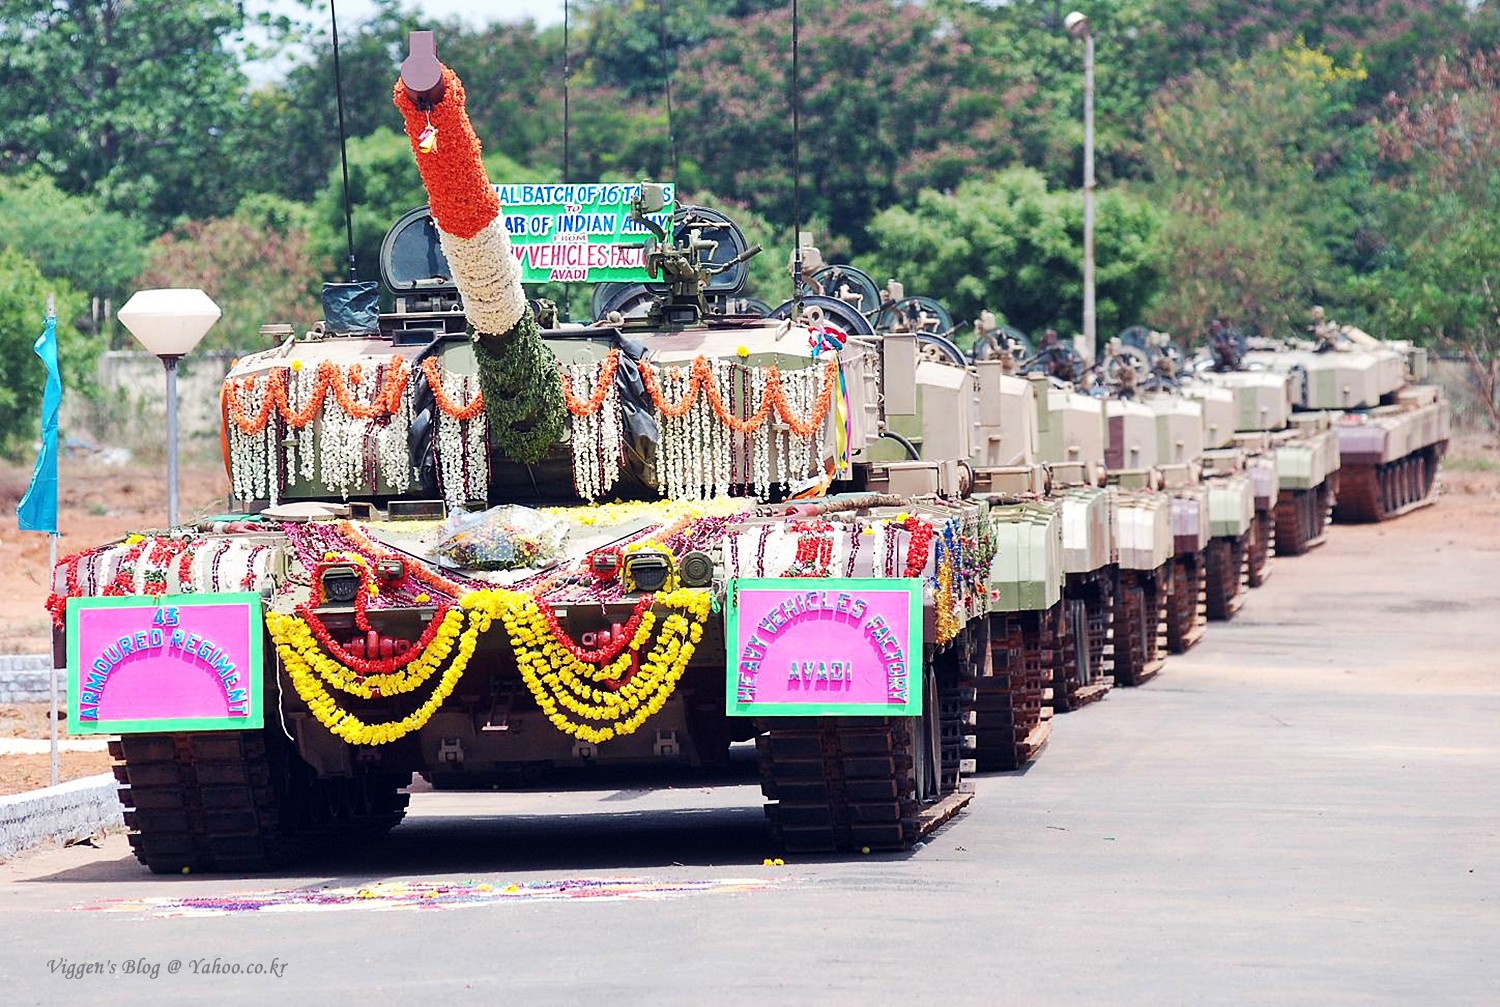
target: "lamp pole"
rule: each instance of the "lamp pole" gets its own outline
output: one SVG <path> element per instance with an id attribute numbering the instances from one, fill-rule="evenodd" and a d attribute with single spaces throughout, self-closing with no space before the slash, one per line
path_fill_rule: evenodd
<path id="1" fill-rule="evenodd" d="M 177 528 L 179 507 L 178 484 L 178 417 L 177 372 L 180 355 L 163 355 L 161 359 L 166 372 L 166 440 L 168 495 L 168 528 Z"/>
<path id="2" fill-rule="evenodd" d="M 137 291 L 118 312 L 119 319 L 143 346 L 162 361 L 166 374 L 166 441 L 168 496 L 168 527 L 175 528 L 178 522 L 178 434 L 177 370 L 180 359 L 195 348 L 209 329 L 220 317 L 220 309 L 203 291 L 195 289 L 170 288 Z"/>
<path id="3" fill-rule="evenodd" d="M 1064 18 L 1064 27 L 1074 37 L 1084 41 L 1084 115 L 1083 188 L 1084 221 L 1083 278 L 1083 331 L 1087 360 L 1092 363 L 1096 350 L 1095 253 L 1094 231 L 1095 219 L 1094 196 L 1095 185 L 1094 160 L 1094 40 L 1088 16 L 1074 10 Z"/>

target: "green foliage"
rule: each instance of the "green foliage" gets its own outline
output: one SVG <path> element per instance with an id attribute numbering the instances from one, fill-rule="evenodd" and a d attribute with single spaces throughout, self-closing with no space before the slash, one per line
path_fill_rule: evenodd
<path id="1" fill-rule="evenodd" d="M 874 212 L 926 187 L 949 188 L 981 166 L 1010 161 L 1020 150 L 1009 128 L 1025 67 L 973 58 L 970 34 L 981 26 L 964 7 L 946 18 L 920 5 L 878 0 L 838 3 L 828 0 L 803 4 L 799 46 L 802 141 L 801 215 L 826 217 L 833 231 L 865 249 L 867 223 Z M 795 217 L 790 82 L 790 16 L 782 9 L 742 19 L 733 33 L 722 34 L 684 55 L 680 63 L 676 134 L 703 169 L 706 187 L 741 198 L 779 224 Z"/>
<path id="2" fill-rule="evenodd" d="M 139 222 L 105 209 L 97 197 L 65 194 L 50 177 L 35 168 L 13 178 L 0 178 L 0 245 L 16 249 L 37 265 L 44 275 L 64 279 L 81 291 L 122 304 L 129 294 L 128 283 L 145 265 L 146 230 Z"/>
<path id="3" fill-rule="evenodd" d="M 242 203 L 241 212 L 231 217 L 187 222 L 152 243 L 149 266 L 135 281 L 139 288 L 170 287 L 195 287 L 204 290 L 220 307 L 223 314 L 206 336 L 202 348 L 243 352 L 265 348 L 266 342 L 259 334 L 261 324 L 290 322 L 297 331 L 305 331 L 321 317 L 319 289 L 322 271 L 308 248 L 308 232 L 293 221 L 298 216 L 274 205 L 268 196 Z"/>
<path id="4" fill-rule="evenodd" d="M 1213 76 L 1199 71 L 1159 93 L 1147 120 L 1148 151 L 1157 195 L 1172 214 L 1163 234 L 1169 283 L 1149 320 L 1186 338 L 1215 315 L 1228 315 L 1241 325 L 1264 334 L 1284 331 L 1301 319 L 1312 302 L 1337 303 L 1331 295 L 1342 288 L 1369 209 L 1368 132 L 1348 121 L 1350 92 L 1363 75 L 1361 67 L 1340 68 L 1323 52 L 1298 44 L 1285 49 L 1264 51 Z"/>
<path id="5" fill-rule="evenodd" d="M 39 431 L 40 409 L 45 372 L 32 347 L 43 329 L 47 294 L 55 294 L 60 367 L 63 377 L 65 397 L 90 390 L 101 341 L 80 331 L 77 322 L 88 318 L 86 299 L 65 281 L 45 278 L 33 262 L 13 248 L 0 249 L 0 451 L 10 453 Z"/>
<path id="6" fill-rule="evenodd" d="M 359 278 L 377 279 L 379 247 L 387 231 L 401 214 L 428 201 L 405 133 L 383 127 L 368 136 L 351 141 L 348 146 L 349 197 L 353 227 L 355 262 Z M 348 251 L 342 172 L 336 164 L 312 204 L 311 248 L 322 260 L 334 263 L 329 279 L 346 279 Z"/>
<path id="7" fill-rule="evenodd" d="M 1077 331 L 1082 313 L 1082 195 L 1075 191 L 1049 191 L 1044 178 L 1031 169 L 1015 169 L 965 183 L 950 195 L 929 190 L 919 195 L 915 209 L 891 208 L 877 215 L 870 227 L 879 251 L 855 261 L 879 280 L 891 276 L 902 281 L 907 293 L 931 296 L 947 305 L 958 320 L 972 321 L 985 308 L 1029 334 L 1051 327 L 1063 332 Z M 1150 204 L 1119 188 L 1102 193 L 1096 205 L 1096 300 L 1098 332 L 1105 335 L 1138 320 L 1160 283 L 1156 249 L 1159 214 Z"/>
<path id="8" fill-rule="evenodd" d="M 1392 206 L 1392 244 L 1379 269 L 1353 283 L 1379 329 L 1396 336 L 1427 342 L 1456 342 L 1488 356 L 1500 348 L 1500 54 L 1490 57 L 1480 53 L 1465 60 L 1441 61 L 1419 76 L 1406 96 L 1393 96 L 1377 129 L 1383 163 L 1396 199 Z"/>
<path id="9" fill-rule="evenodd" d="M 181 214 L 198 215 L 222 210 L 237 201 L 245 177 L 238 170 L 247 139 L 239 129 L 245 79 L 236 57 L 224 43 L 244 23 L 239 5 L 228 0 L 196 0 L 180 3 L 129 3 L 76 0 L 46 4 L 17 0 L 0 1 L 0 114 L 0 170 L 8 172 L 35 165 L 50 174 L 66 192 L 96 194 L 111 209 L 162 224 Z"/>

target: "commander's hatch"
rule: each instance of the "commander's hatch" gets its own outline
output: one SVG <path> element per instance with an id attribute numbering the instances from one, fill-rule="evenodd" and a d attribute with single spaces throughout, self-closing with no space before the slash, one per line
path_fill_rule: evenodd
<path id="1" fill-rule="evenodd" d="M 440 244 L 438 230 L 426 205 L 404 213 L 388 231 L 381 245 L 379 263 L 381 281 L 394 296 L 394 313 L 382 315 L 380 328 L 398 344 L 426 343 L 439 335 L 464 332 L 467 325 L 456 283 Z"/>

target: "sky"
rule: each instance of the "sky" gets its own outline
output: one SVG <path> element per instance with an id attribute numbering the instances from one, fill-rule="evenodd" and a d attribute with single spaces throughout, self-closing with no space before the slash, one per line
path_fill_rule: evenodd
<path id="1" fill-rule="evenodd" d="M 497 21 L 519 21 L 529 17 L 539 25 L 562 23 L 564 0 L 405 0 L 403 7 L 418 10 L 439 20 L 458 15 L 475 28 Z M 247 12 L 252 13 L 268 9 L 277 14 L 283 14 L 305 20 L 312 16 L 295 0 L 251 0 L 246 6 Z M 337 15 L 342 23 L 352 24 L 367 18 L 375 6 L 368 0 L 337 0 Z M 321 16 L 327 17 L 328 0 L 316 0 L 314 6 Z"/>
<path id="2" fill-rule="evenodd" d="M 540 27 L 563 23 L 564 0 L 404 0 L 402 6 L 430 16 L 434 21 L 445 20 L 456 15 L 476 29 L 495 22 L 532 20 Z M 249 0 L 245 5 L 247 17 L 268 11 L 274 16 L 286 16 L 302 22 L 312 22 L 330 17 L 328 0 L 315 0 L 311 9 L 296 0 Z M 355 26 L 369 17 L 376 6 L 369 0 L 336 0 L 341 40 Z M 246 72 L 253 84 L 259 85 L 282 77 L 294 60 L 289 56 L 275 61 L 257 63 L 246 67 Z M 256 42 L 256 30 L 247 30 L 247 39 Z"/>

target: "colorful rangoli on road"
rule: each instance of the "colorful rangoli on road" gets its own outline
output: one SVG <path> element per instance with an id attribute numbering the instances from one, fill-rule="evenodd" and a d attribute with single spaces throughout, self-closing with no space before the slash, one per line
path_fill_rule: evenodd
<path id="1" fill-rule="evenodd" d="M 777 881 L 732 878 L 676 882 L 641 879 L 574 879 L 518 883 L 498 881 L 428 882 L 391 881 L 355 886 L 325 887 L 180 897 L 156 897 L 105 900 L 74 907 L 78 910 L 136 914 L 153 918 L 217 916 L 241 913 L 361 910 L 426 910 L 453 909 L 521 901 L 582 899 L 597 900 L 665 900 L 695 895 L 748 893 L 776 887 Z"/>

